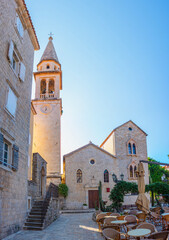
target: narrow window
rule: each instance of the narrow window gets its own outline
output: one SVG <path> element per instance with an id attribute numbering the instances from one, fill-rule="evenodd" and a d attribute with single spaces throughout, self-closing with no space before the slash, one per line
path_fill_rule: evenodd
<path id="1" fill-rule="evenodd" d="M 50 65 L 46 65 L 48 66 L 45 68 L 50 69 Z"/>
<path id="2" fill-rule="evenodd" d="M 82 183 L 82 171 L 79 169 L 78 168 L 76 175 L 77 173 L 77 183 Z"/>
<path id="3" fill-rule="evenodd" d="M 136 147 L 134 143 L 133 144 L 133 154 L 136 154 Z"/>
<path id="4" fill-rule="evenodd" d="M 10 87 L 9 86 L 8 97 L 6 108 L 14 117 L 15 115 L 17 103 L 17 97 L 16 96 Z"/>
<path id="5" fill-rule="evenodd" d="M 109 173 L 107 169 L 104 171 L 104 182 L 109 182 Z"/>
<path id="6" fill-rule="evenodd" d="M 41 80 L 41 94 L 45 94 L 46 92 L 46 80 Z"/>
<path id="7" fill-rule="evenodd" d="M 23 38 L 24 30 L 23 26 L 20 19 L 18 15 L 16 17 L 16 21 L 17 29 L 21 37 Z"/>
<path id="8" fill-rule="evenodd" d="M 54 80 L 50 80 L 49 83 L 49 91 L 48 92 L 52 94 L 54 94 Z"/>
<path id="9" fill-rule="evenodd" d="M 130 165 L 130 178 L 133 178 L 133 167 L 134 166 Z"/>
<path id="10" fill-rule="evenodd" d="M 137 178 L 137 168 L 138 167 L 134 166 L 134 177 Z"/>
<path id="11" fill-rule="evenodd" d="M 131 147 L 131 143 L 128 143 L 128 154 L 132 154 Z"/>
<path id="12" fill-rule="evenodd" d="M 5 142 L 4 141 L 3 154 L 3 165 L 6 166 L 7 166 L 9 157 L 9 145 Z"/>

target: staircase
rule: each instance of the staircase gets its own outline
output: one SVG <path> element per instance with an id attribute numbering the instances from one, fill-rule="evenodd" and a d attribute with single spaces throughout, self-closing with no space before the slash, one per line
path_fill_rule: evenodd
<path id="1" fill-rule="evenodd" d="M 35 201 L 35 202 L 29 214 L 25 223 L 24 228 L 26 230 L 42 230 L 43 228 L 43 224 L 47 209 L 49 202 L 46 202 L 46 204 L 44 204 L 44 201 Z"/>
<path id="2" fill-rule="evenodd" d="M 49 205 L 51 197 L 58 197 L 58 187 L 55 185 L 51 183 L 48 189 L 45 200 L 43 201 L 35 201 L 33 206 L 26 220 L 25 224 L 23 228 L 25 230 L 42 230 L 45 228 L 44 223 L 44 222 Z"/>

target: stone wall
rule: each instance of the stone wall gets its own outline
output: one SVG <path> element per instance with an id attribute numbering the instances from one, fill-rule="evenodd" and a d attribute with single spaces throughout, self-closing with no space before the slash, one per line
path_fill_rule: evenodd
<path id="1" fill-rule="evenodd" d="M 108 197 L 110 193 L 107 192 L 107 188 L 113 189 L 115 183 L 113 182 L 112 175 L 113 171 L 117 175 L 117 163 L 116 158 L 112 155 L 106 152 L 95 145 L 91 143 L 85 146 L 71 154 L 69 154 L 64 156 L 65 167 L 64 172 L 65 170 L 65 181 L 69 189 L 68 196 L 66 199 L 66 207 L 69 209 L 82 209 L 84 203 L 89 204 L 88 199 L 88 190 L 98 190 L 99 182 L 100 180 L 102 183 L 102 195 L 103 201 L 110 203 Z M 76 174 L 78 169 L 81 169 L 82 173 L 82 183 L 77 183 L 77 178 Z M 104 172 L 106 168 L 109 173 L 109 182 L 104 182 Z M 91 158 L 95 160 L 95 164 L 92 165 L 90 162 Z"/>
<path id="2" fill-rule="evenodd" d="M 15 0 L 0 0 L 0 33 L 1 31 L 0 40 L 1 45 L 0 50 L 0 98 L 1 96 L 0 105 L 0 131 L 6 140 L 10 143 L 9 160 L 10 165 L 12 162 L 12 149 L 14 144 L 19 147 L 19 153 L 18 170 L 14 171 L 7 167 L 0 163 L 0 176 L 2 184 L 0 190 L 0 207 L 1 205 L 0 214 L 0 239 L 22 228 L 26 216 L 27 208 L 27 183 L 28 161 L 29 121 L 30 123 L 30 106 L 32 83 L 33 60 L 34 56 L 34 49 L 26 26 L 23 37 L 22 39 L 20 36 L 16 27 L 16 10 L 18 7 Z M 16 74 L 8 60 L 7 54 L 8 55 L 9 46 L 11 40 L 14 42 L 14 46 L 20 59 L 25 65 L 26 69 L 24 83 L 19 79 L 18 74 Z M 17 103 L 15 116 L 12 116 L 6 108 L 9 86 L 17 97 Z M 23 6 L 21 15 L 26 11 Z"/>
<path id="3" fill-rule="evenodd" d="M 59 198 L 51 198 L 49 204 L 47 212 L 45 218 L 44 223 L 43 227 L 44 225 L 44 228 L 51 224 L 51 223 L 59 217 L 59 210 L 60 206 L 59 202 Z"/>
<path id="4" fill-rule="evenodd" d="M 46 178 L 47 164 L 45 160 L 37 153 L 34 153 L 33 155 L 32 168 L 32 180 L 28 180 L 28 197 L 31 197 L 32 205 L 34 200 L 43 199 L 45 199 L 44 198 L 46 194 Z"/>

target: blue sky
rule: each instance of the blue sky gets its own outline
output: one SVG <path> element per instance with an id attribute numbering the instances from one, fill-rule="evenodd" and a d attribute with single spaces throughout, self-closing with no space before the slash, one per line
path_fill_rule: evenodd
<path id="1" fill-rule="evenodd" d="M 147 140 L 148 152 L 148 156 L 162 162 L 169 162 L 167 155 L 169 154 L 169 42 L 169 2 L 164 0 L 160 1 L 152 0 L 120 0 L 116 1 L 112 0 L 64 0 L 60 1 L 56 0 L 36 0 L 32 1 L 26 0 L 27 6 L 30 12 L 40 44 L 41 48 L 35 55 L 34 70 L 48 42 L 48 33 L 53 32 L 54 36 L 53 42 L 60 62 L 62 66 L 63 76 L 63 90 L 61 94 L 63 101 L 62 132 L 62 154 L 65 154 L 91 141 L 99 146 L 107 136 L 114 128 L 131 119 L 148 134 Z"/>

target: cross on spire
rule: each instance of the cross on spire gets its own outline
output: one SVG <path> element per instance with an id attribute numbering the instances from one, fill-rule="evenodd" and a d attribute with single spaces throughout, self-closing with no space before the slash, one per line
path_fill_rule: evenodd
<path id="1" fill-rule="evenodd" d="M 52 36 L 54 35 L 51 31 L 49 35 L 48 33 L 49 37 L 50 35 L 49 40 L 53 40 L 53 37 Z"/>

